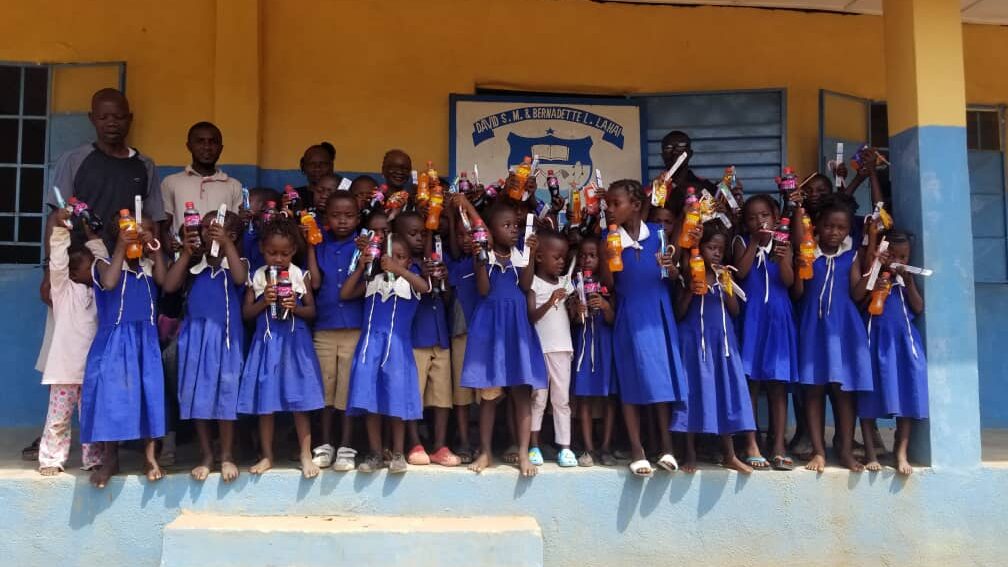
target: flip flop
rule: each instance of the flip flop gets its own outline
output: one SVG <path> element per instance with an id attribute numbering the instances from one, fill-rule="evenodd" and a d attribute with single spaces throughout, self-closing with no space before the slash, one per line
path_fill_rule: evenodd
<path id="1" fill-rule="evenodd" d="M 771 460 L 771 466 L 774 470 L 781 471 L 792 471 L 794 468 L 793 460 L 789 457 L 782 455 L 776 455 Z"/>
<path id="2" fill-rule="evenodd" d="M 519 460 L 517 447 L 512 445 L 506 449 L 502 456 L 502 461 L 507 464 L 516 465 L 518 464 Z"/>
<path id="3" fill-rule="evenodd" d="M 764 457 L 760 456 L 753 457 L 746 457 L 744 460 L 745 463 L 755 470 L 764 470 L 769 468 L 769 462 Z"/>
<path id="4" fill-rule="evenodd" d="M 647 459 L 642 459 L 630 463 L 629 466 L 630 471 L 637 477 L 648 478 L 653 477 L 653 468 Z"/>
<path id="5" fill-rule="evenodd" d="M 544 459 L 541 451 L 539 447 L 534 447 L 529 450 L 528 455 L 529 460 L 532 465 L 538 466 L 542 466 L 544 463 Z"/>
<path id="6" fill-rule="evenodd" d="M 677 461 L 671 453 L 663 453 L 657 461 L 657 465 L 669 472 L 673 472 L 678 470 L 679 468 Z"/>

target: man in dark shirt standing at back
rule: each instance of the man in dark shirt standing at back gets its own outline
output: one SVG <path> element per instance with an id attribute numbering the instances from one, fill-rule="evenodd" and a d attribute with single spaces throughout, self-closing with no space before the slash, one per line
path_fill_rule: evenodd
<path id="1" fill-rule="evenodd" d="M 126 96 L 116 89 L 106 88 L 93 93 L 89 118 L 95 129 L 95 141 L 66 152 L 58 158 L 52 176 L 51 185 L 58 187 L 66 200 L 73 196 L 87 204 L 104 222 L 106 227 L 102 236 L 109 250 L 115 247 L 117 218 L 121 209 L 133 211 L 135 195 L 140 195 L 143 200 L 143 213 L 159 224 L 166 219 L 160 187 L 153 160 L 125 144 L 133 117 Z M 48 262 L 51 225 L 46 230 L 43 244 L 46 258 L 40 293 L 43 302 L 51 306 Z M 36 366 L 36 370 L 43 371 L 51 337 L 51 310 L 47 315 L 46 332 Z M 21 453 L 28 461 L 37 458 L 37 441 Z M 49 203 L 55 207 L 56 202 L 53 194 L 49 193 Z"/>

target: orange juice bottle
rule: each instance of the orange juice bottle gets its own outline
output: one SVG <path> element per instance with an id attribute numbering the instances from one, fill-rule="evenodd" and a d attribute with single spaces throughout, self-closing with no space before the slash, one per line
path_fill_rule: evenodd
<path id="1" fill-rule="evenodd" d="M 137 222 L 130 214 L 128 209 L 120 209 L 120 217 L 118 222 L 120 231 L 129 231 L 138 232 L 138 227 Z M 129 259 L 138 259 L 142 257 L 142 244 L 136 242 L 128 245 L 125 256 Z"/>
<path id="2" fill-rule="evenodd" d="M 307 240 L 313 246 L 321 243 L 323 239 L 322 234 L 314 215 L 307 210 L 304 210 L 301 215 L 300 221 L 303 226 L 307 227 Z"/>
<path id="3" fill-rule="evenodd" d="M 433 162 L 428 160 L 427 164 L 427 168 L 426 172 L 428 177 L 428 180 L 431 185 L 440 185 L 440 179 L 437 170 L 433 166 Z"/>
<path id="4" fill-rule="evenodd" d="M 623 271 L 622 251 L 623 251 L 621 239 L 617 225 L 612 224 L 608 226 L 609 233 L 606 239 L 606 243 L 608 254 L 608 265 L 611 272 Z"/>
<path id="5" fill-rule="evenodd" d="M 428 200 L 430 196 L 430 178 L 427 171 L 421 171 L 418 176 L 416 195 L 416 202 L 424 202 Z"/>
<path id="6" fill-rule="evenodd" d="M 706 269 L 704 261 L 697 247 L 692 248 L 689 263 L 691 274 L 693 293 L 699 295 L 705 295 L 707 286 L 706 281 Z"/>
<path id="7" fill-rule="evenodd" d="M 515 174 L 518 179 L 520 188 L 524 191 L 526 181 L 531 174 L 532 158 L 529 156 L 525 156 L 522 163 L 515 167 Z"/>
<path id="8" fill-rule="evenodd" d="M 436 231 L 439 227 L 444 200 L 443 190 L 439 184 L 436 184 L 431 191 L 430 201 L 427 218 L 426 217 L 425 228 L 429 230 Z"/>
<path id="9" fill-rule="evenodd" d="M 813 266 L 815 258 L 815 253 L 816 245 L 813 234 L 813 229 L 810 218 L 807 214 L 802 215 L 803 233 L 803 237 L 799 247 L 799 269 L 798 274 L 800 279 L 807 280 L 813 278 Z"/>
<path id="10" fill-rule="evenodd" d="M 889 271 L 883 271 L 880 275 L 874 289 L 871 294 L 871 301 L 868 308 L 868 312 L 874 316 L 878 316 L 882 314 L 884 310 L 884 306 L 891 289 L 891 279 Z"/>
<path id="11" fill-rule="evenodd" d="M 582 221 L 582 205 L 581 192 L 577 190 L 573 190 L 571 194 L 571 225 L 579 225 Z"/>
<path id="12" fill-rule="evenodd" d="M 691 232 L 701 224 L 701 217 L 699 203 L 695 195 L 695 190 L 692 186 L 687 189 L 687 197 L 685 205 L 685 215 L 679 238 L 678 243 L 681 248 L 696 248 L 699 244 L 698 239 L 692 236 Z"/>

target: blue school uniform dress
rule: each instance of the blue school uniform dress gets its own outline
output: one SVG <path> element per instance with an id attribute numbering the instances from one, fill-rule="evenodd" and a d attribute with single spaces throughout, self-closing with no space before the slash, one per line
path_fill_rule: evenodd
<path id="1" fill-rule="evenodd" d="M 623 228 L 619 229 L 623 247 L 622 258 L 624 269 L 613 274 L 615 286 L 616 302 L 613 341 L 616 374 L 620 396 L 623 403 L 640 405 L 664 402 L 686 403 L 688 387 L 679 348 L 679 339 L 669 291 L 669 279 L 661 279 L 661 269 L 656 259 L 660 246 L 656 233 L 660 225 L 651 223 L 641 223 L 638 241 L 633 240 Z"/>
<path id="2" fill-rule="evenodd" d="M 244 358 L 244 329 L 241 313 L 244 285 L 234 284 L 226 257 L 217 268 L 210 267 L 205 256 L 189 270 L 192 277 L 178 343 L 178 396 L 181 419 L 236 420 L 237 416 L 238 393 Z"/>
<path id="3" fill-rule="evenodd" d="M 593 314 L 589 309 L 584 324 L 577 320 L 572 332 L 574 339 L 574 357 L 572 365 L 572 381 L 574 396 L 607 396 L 617 393 L 618 389 L 615 376 L 613 344 L 613 327 L 607 323 L 601 310 Z"/>
<path id="4" fill-rule="evenodd" d="M 693 297 L 686 314 L 679 324 L 679 340 L 689 386 L 687 408 L 674 412 L 670 431 L 727 435 L 756 429 L 748 387 L 733 321 L 726 308 L 721 285 L 717 283 L 708 287 L 705 295 Z M 690 290 L 680 290 L 686 294 Z"/>
<path id="5" fill-rule="evenodd" d="M 839 384 L 843 391 L 871 391 L 873 387 L 870 360 L 864 323 L 850 295 L 849 273 L 853 264 L 857 259 L 857 253 L 852 247 L 851 238 L 847 237 L 834 255 L 826 255 L 817 246 L 812 278 L 806 282 L 803 296 L 799 304 L 799 383 L 807 385 Z"/>
<path id="6" fill-rule="evenodd" d="M 238 403 L 238 413 L 245 414 L 264 415 L 280 412 L 304 412 L 323 408 L 324 402 L 321 373 L 308 323 L 292 315 L 288 320 L 273 319 L 268 308 L 259 315 L 240 383 Z M 305 294 L 304 272 L 292 264 L 288 269 L 294 293 L 298 300 Z M 256 271 L 252 279 L 252 287 L 256 300 L 260 302 L 267 284 L 267 267 L 263 266 Z"/>
<path id="7" fill-rule="evenodd" d="M 351 367 L 347 410 L 350 415 L 369 413 L 416 421 L 422 418 L 423 409 L 415 360 L 413 354 L 412 332 L 413 322 L 420 300 L 406 279 L 399 277 L 390 283 L 384 274 L 379 274 L 368 283 L 365 295 L 365 321 L 360 340 L 357 345 Z"/>
<path id="8" fill-rule="evenodd" d="M 740 319 L 741 359 L 746 376 L 751 380 L 764 381 L 779 381 L 793 383 L 798 381 L 798 358 L 797 333 L 793 307 L 788 288 L 781 280 L 779 264 L 770 259 L 772 248 L 772 242 L 758 248 L 751 268 L 740 284 L 747 298 Z M 748 238 L 737 236 L 744 247 L 749 245 Z"/>
<path id="9" fill-rule="evenodd" d="M 253 226 L 252 231 L 246 228 L 242 235 L 242 256 L 247 259 L 249 266 L 249 273 L 254 274 L 258 269 L 266 264 L 265 260 L 260 249 L 259 235 L 257 230 Z"/>
<path id="10" fill-rule="evenodd" d="M 527 299 L 519 286 L 519 269 L 525 269 L 528 261 L 517 248 L 512 248 L 510 258 L 500 258 L 491 251 L 487 268 L 490 281 L 490 292 L 479 303 L 473 313 L 469 329 L 461 379 L 461 386 L 471 388 L 487 388 L 529 385 L 536 389 L 547 389 L 547 375 L 540 341 L 528 317 Z"/>
<path id="11" fill-rule="evenodd" d="M 462 311 L 466 325 L 465 329 L 453 329 L 453 334 L 456 335 L 466 331 L 471 323 L 473 315 L 477 306 L 482 299 L 477 289 L 475 276 L 474 261 L 472 256 L 463 256 L 456 260 L 449 258 L 446 263 L 448 274 L 448 283 L 453 289 L 455 301 Z"/>
<path id="12" fill-rule="evenodd" d="M 881 316 L 868 316 L 869 349 L 873 371 L 874 388 L 872 392 L 858 392 L 857 411 L 859 417 L 870 418 L 900 417 L 918 419 L 929 417 L 928 405 L 927 364 L 922 342 L 918 330 L 912 323 L 914 315 L 906 303 L 905 285 L 902 277 L 897 274 Z"/>
<path id="13" fill-rule="evenodd" d="M 357 250 L 354 234 L 342 240 L 337 240 L 328 229 L 321 244 L 315 247 L 316 258 L 322 275 L 322 281 L 316 297 L 317 316 L 315 322 L 315 330 L 360 329 L 362 322 L 364 301 L 360 299 L 342 300 L 340 294 L 343 285 L 351 272 L 349 268 L 352 258 Z"/>
<path id="14" fill-rule="evenodd" d="M 155 438 L 162 437 L 166 429 L 165 410 L 164 375 L 156 325 L 157 316 L 156 307 L 159 291 L 152 277 L 153 262 L 148 259 L 140 259 L 140 270 L 134 273 L 124 261 L 119 283 L 114 289 L 102 290 L 95 264 L 109 261 L 100 257 L 92 267 L 98 320 L 98 328 L 87 359 L 82 389 L 81 410 L 81 440 L 85 443 Z"/>

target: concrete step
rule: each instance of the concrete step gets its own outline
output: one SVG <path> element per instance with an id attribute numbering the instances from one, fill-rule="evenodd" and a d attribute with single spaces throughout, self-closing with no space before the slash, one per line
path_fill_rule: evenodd
<path id="1" fill-rule="evenodd" d="M 543 567 L 543 542 L 540 527 L 534 518 L 524 516 L 439 517 L 369 516 L 245 516 L 185 512 L 165 527 L 161 566 L 166 567 L 287 567 L 317 565 L 332 567 L 428 567 L 451 565 L 477 565 L 483 567 Z"/>

